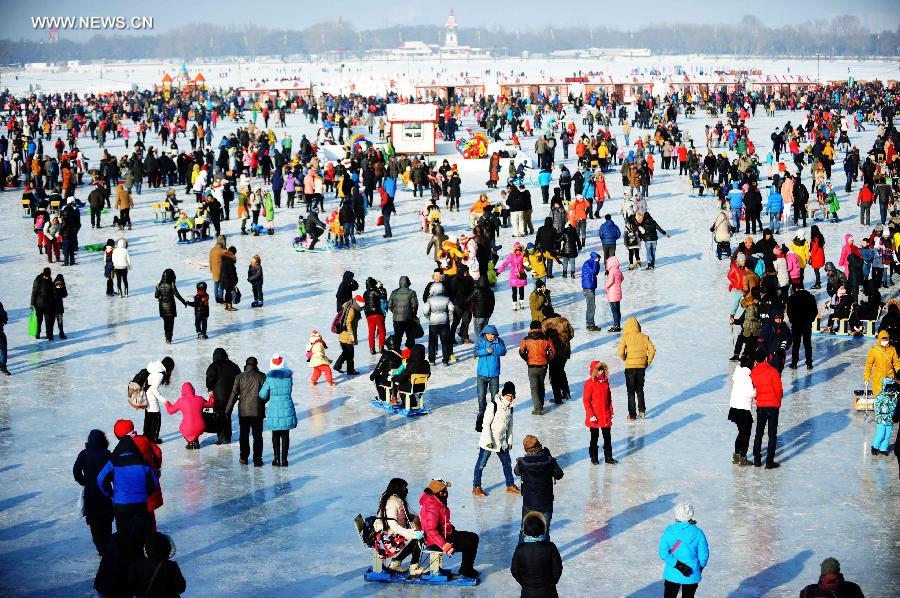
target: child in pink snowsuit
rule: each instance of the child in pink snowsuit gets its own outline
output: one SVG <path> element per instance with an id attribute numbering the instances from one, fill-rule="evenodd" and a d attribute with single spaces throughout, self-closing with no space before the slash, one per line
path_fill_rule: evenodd
<path id="1" fill-rule="evenodd" d="M 194 388 L 190 382 L 183 382 L 181 395 L 174 405 L 166 401 L 165 406 L 167 411 L 170 415 L 181 411 L 182 419 L 179 430 L 187 442 L 186 449 L 200 449 L 198 437 L 205 431 L 205 426 L 202 413 L 203 408 L 213 408 L 214 400 L 211 395 L 208 399 L 204 399 L 196 394 Z"/>

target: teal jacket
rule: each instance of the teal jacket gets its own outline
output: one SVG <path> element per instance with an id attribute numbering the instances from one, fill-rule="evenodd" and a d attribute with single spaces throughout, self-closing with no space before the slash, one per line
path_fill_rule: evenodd
<path id="1" fill-rule="evenodd" d="M 675 522 L 667 527 L 660 539 L 658 551 L 659 556 L 665 563 L 663 578 L 668 581 L 680 584 L 695 584 L 700 582 L 702 577 L 701 570 L 706 567 L 709 556 L 708 544 L 705 535 L 699 527 L 688 522 Z M 694 569 L 690 576 L 685 576 L 674 567 L 678 560 Z"/>
<path id="2" fill-rule="evenodd" d="M 292 396 L 292 370 L 285 368 L 276 368 L 269 371 L 264 384 L 258 393 L 261 400 L 267 401 L 266 410 L 265 429 L 272 431 L 282 431 L 296 428 L 298 423 Z"/>

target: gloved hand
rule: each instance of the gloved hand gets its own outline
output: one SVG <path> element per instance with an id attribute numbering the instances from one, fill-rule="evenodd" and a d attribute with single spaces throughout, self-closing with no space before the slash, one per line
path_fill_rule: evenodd
<path id="1" fill-rule="evenodd" d="M 782 341 L 780 345 L 780 348 L 783 350 L 785 350 L 787 346 L 787 341 Z"/>
<path id="2" fill-rule="evenodd" d="M 598 421 L 596 417 L 597 416 L 592 416 L 589 421 L 596 423 Z"/>

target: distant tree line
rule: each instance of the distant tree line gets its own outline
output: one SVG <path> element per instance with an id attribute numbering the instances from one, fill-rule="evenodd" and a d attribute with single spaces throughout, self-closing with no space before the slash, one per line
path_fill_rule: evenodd
<path id="1" fill-rule="evenodd" d="M 732 24 L 721 25 L 682 23 L 648 25 L 630 32 L 604 27 L 549 27 L 519 31 L 506 28 L 461 27 L 458 31 L 460 44 L 483 48 L 499 56 L 581 49 L 592 47 L 648 48 L 655 54 L 689 54 L 760 56 L 806 56 L 891 57 L 900 56 L 900 28 L 878 32 L 863 27 L 858 17 L 850 15 L 771 28 L 757 18 L 749 15 Z M 83 42 L 66 41 L 64 30 L 59 42 L 0 40 L 0 64 L 78 60 L 194 59 L 219 57 L 290 56 L 339 52 L 351 57 L 372 49 L 395 48 L 403 41 L 419 40 L 429 44 L 441 44 L 444 28 L 438 25 L 398 26 L 358 31 L 342 19 L 333 22 L 318 23 L 299 30 L 272 29 L 255 26 L 227 27 L 204 24 L 193 24 L 163 33 L 147 35 L 96 35 Z"/>

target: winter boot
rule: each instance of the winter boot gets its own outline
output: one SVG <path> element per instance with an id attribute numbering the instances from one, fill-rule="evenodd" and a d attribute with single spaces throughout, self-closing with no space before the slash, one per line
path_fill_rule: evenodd
<path id="1" fill-rule="evenodd" d="M 515 485 L 511 485 L 506 487 L 506 493 L 509 494 L 521 495 L 522 493 L 520 489 Z"/>
<path id="2" fill-rule="evenodd" d="M 746 455 L 740 455 L 739 458 L 738 465 L 742 467 L 752 466 L 754 462 L 752 462 L 746 458 Z"/>
<path id="3" fill-rule="evenodd" d="M 473 487 L 472 492 L 473 496 L 483 497 L 488 496 L 480 486 L 476 486 L 478 487 Z"/>
<path id="4" fill-rule="evenodd" d="M 605 463 L 607 464 L 614 465 L 618 463 L 618 461 L 611 457 L 605 459 Z"/>
<path id="5" fill-rule="evenodd" d="M 738 453 L 733 453 L 733 458 L 732 463 L 735 464 L 739 464 L 740 456 Z"/>

